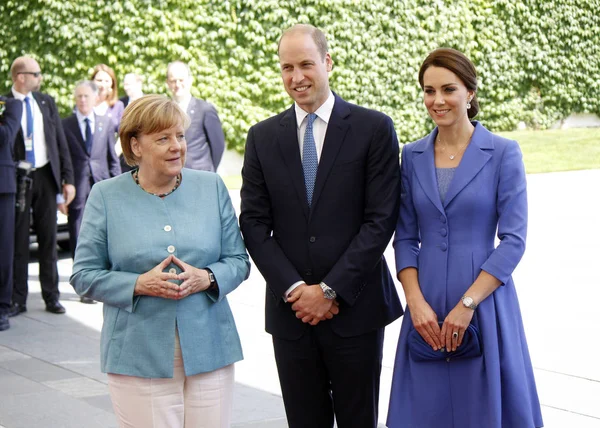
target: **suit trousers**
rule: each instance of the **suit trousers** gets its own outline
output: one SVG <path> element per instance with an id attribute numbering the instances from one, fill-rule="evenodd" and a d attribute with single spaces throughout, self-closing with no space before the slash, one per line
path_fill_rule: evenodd
<path id="1" fill-rule="evenodd" d="M 32 188 L 27 191 L 25 211 L 16 214 L 14 269 L 14 280 L 12 298 L 13 302 L 25 305 L 27 300 L 28 289 L 29 237 L 30 215 L 30 207 L 33 214 L 33 220 L 37 236 L 39 261 L 39 278 L 42 290 L 42 296 L 45 302 L 55 301 L 59 299 L 57 260 L 56 235 L 57 210 L 56 197 L 59 191 L 56 187 L 50 163 L 32 172 Z"/>
<path id="2" fill-rule="evenodd" d="M 174 373 L 172 378 L 145 378 L 113 374 L 108 374 L 108 381 L 111 400 L 121 428 L 229 428 L 233 399 L 234 375 L 234 364 L 209 372 L 186 377 L 184 372 L 183 359 L 178 334 L 175 343 Z"/>
<path id="3" fill-rule="evenodd" d="M 7 311 L 10 307 L 13 285 L 13 269 L 14 247 L 15 211 L 15 193 L 0 193 L 0 218 L 2 219 L 0 223 L 0 241 L 2 248 L 2 254 L 0 257 L 0 312 Z"/>
<path id="4" fill-rule="evenodd" d="M 323 321 L 313 327 L 309 327 L 298 340 L 290 340 L 273 337 L 275 355 L 289 428 L 333 428 L 334 413 L 338 428 L 376 428 L 378 419 L 378 406 L 384 332 L 383 328 L 353 337 L 342 337 L 333 332 L 328 321 Z"/>

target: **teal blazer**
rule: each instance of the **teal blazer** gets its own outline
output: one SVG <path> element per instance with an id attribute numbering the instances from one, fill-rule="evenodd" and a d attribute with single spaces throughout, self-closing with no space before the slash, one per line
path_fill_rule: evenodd
<path id="1" fill-rule="evenodd" d="M 227 190 L 219 175 L 208 172 L 183 169 L 181 185 L 176 191 L 162 199 L 147 193 L 139 187 L 128 173 L 94 184 L 85 208 L 70 282 L 78 294 L 104 303 L 104 319 L 101 336 L 101 368 L 103 372 L 150 378 L 168 378 L 173 376 L 175 329 L 179 332 L 185 371 L 188 376 L 215 370 L 243 359 L 241 344 L 226 296 L 248 277 L 250 264 L 240 233 L 236 216 Z M 218 284 L 218 292 L 202 292 L 193 294 L 179 301 L 151 296 L 134 296 L 134 286 L 138 276 L 154 267 L 169 255 L 169 249 L 181 260 L 193 266 L 212 270 Z M 180 267 L 171 264 L 166 270 L 175 269 L 180 274 Z"/>

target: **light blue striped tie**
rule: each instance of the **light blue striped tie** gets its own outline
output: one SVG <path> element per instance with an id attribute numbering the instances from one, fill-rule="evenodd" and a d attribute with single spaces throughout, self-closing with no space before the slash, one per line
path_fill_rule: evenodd
<path id="1" fill-rule="evenodd" d="M 314 112 L 308 115 L 308 122 L 304 136 L 303 145 L 303 154 L 302 161 L 308 205 L 311 206 L 314 188 L 318 165 L 318 160 L 313 131 L 313 123 L 317 116 Z"/>
<path id="2" fill-rule="evenodd" d="M 31 140 L 31 150 L 26 150 L 26 160 L 32 164 L 35 168 L 35 159 L 34 144 L 33 140 L 34 136 L 33 134 L 34 128 L 34 120 L 32 108 L 31 104 L 32 100 L 27 96 L 24 100 L 26 107 L 26 129 L 27 133 L 26 138 Z"/>

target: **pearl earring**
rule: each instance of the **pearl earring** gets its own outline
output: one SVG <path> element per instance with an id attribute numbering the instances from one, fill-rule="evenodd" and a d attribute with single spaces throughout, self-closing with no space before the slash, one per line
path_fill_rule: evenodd
<path id="1" fill-rule="evenodd" d="M 467 109 L 470 109 L 471 107 L 471 100 L 468 100 L 466 105 Z"/>

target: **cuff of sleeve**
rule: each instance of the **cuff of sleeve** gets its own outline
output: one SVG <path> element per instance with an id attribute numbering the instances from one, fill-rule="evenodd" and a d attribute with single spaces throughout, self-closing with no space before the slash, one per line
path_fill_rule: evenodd
<path id="1" fill-rule="evenodd" d="M 288 288 L 282 297 L 283 301 L 287 303 L 287 299 L 290 294 L 293 290 L 305 282 L 301 281 L 298 281 Z"/>

